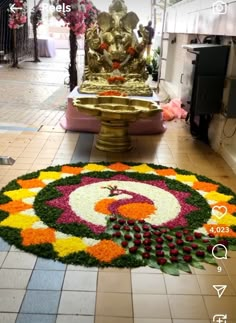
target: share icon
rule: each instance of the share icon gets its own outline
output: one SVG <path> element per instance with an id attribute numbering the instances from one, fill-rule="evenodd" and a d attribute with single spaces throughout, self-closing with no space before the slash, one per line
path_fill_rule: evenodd
<path id="1" fill-rule="evenodd" d="M 213 287 L 217 292 L 219 298 L 221 298 L 221 296 L 222 296 L 224 292 L 227 287 L 227 285 L 213 285 Z"/>

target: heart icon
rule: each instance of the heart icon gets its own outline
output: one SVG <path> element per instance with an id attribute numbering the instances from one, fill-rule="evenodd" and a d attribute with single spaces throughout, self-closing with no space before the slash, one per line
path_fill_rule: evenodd
<path id="1" fill-rule="evenodd" d="M 217 206 L 217 205 L 213 207 L 212 210 L 212 215 L 216 216 L 219 220 L 220 219 L 226 215 L 228 211 L 227 207 L 223 206 Z"/>

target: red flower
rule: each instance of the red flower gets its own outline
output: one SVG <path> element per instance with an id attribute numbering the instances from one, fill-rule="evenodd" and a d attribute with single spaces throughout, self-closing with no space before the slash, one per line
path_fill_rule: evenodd
<path id="1" fill-rule="evenodd" d="M 157 244 L 155 247 L 157 250 L 162 249 L 163 249 L 163 246 L 161 244 Z"/>
<path id="2" fill-rule="evenodd" d="M 189 234 L 189 230 L 185 229 L 184 228 L 183 233 L 186 234 L 184 235 Z"/>
<path id="3" fill-rule="evenodd" d="M 185 240 L 189 242 L 190 242 L 194 241 L 194 237 L 192 236 L 186 236 Z"/>
<path id="4" fill-rule="evenodd" d="M 132 56 L 134 56 L 136 52 L 135 48 L 131 47 L 130 46 L 127 50 L 127 53 Z"/>
<path id="5" fill-rule="evenodd" d="M 130 247 L 129 250 L 130 253 L 136 253 L 138 249 L 138 247 L 134 246 L 132 247 Z"/>
<path id="6" fill-rule="evenodd" d="M 148 231 L 150 230 L 148 229 L 150 229 L 148 225 L 144 225 L 142 226 L 143 230 Z"/>
<path id="7" fill-rule="evenodd" d="M 194 234 L 195 238 L 200 239 L 202 237 L 202 233 L 198 232 L 194 232 Z"/>
<path id="8" fill-rule="evenodd" d="M 160 231 L 163 233 L 167 233 L 169 231 L 166 229 L 161 229 Z"/>
<path id="9" fill-rule="evenodd" d="M 148 252 L 144 252 L 143 254 L 142 252 L 142 257 L 145 259 L 149 259 L 150 257 L 150 253 Z"/>
<path id="10" fill-rule="evenodd" d="M 114 226 L 113 224 L 113 229 L 118 230 L 120 229 L 120 225 L 119 224 L 115 224 Z"/>
<path id="11" fill-rule="evenodd" d="M 202 258 L 205 257 L 205 252 L 201 250 L 198 250 L 196 253 L 197 256 Z"/>
<path id="12" fill-rule="evenodd" d="M 135 221 L 133 220 L 129 220 L 127 221 L 129 225 L 134 225 L 135 223 Z"/>
<path id="13" fill-rule="evenodd" d="M 169 235 L 166 235 L 165 238 L 169 241 L 173 241 L 173 237 Z"/>
<path id="14" fill-rule="evenodd" d="M 178 257 L 174 256 L 173 256 L 171 257 L 170 258 L 171 262 L 178 262 L 179 261 Z"/>
<path id="15" fill-rule="evenodd" d="M 212 233 L 210 233 L 207 235 L 211 238 L 214 238 L 216 236 Z"/>
<path id="16" fill-rule="evenodd" d="M 158 257 L 157 262 L 159 265 L 163 265 L 167 263 L 167 259 L 163 258 L 159 258 Z"/>
<path id="17" fill-rule="evenodd" d="M 103 50 L 105 49 L 106 51 L 109 47 L 110 46 L 106 43 L 104 42 L 100 44 L 99 48 Z"/>
<path id="18" fill-rule="evenodd" d="M 124 230 L 129 231 L 130 231 L 130 227 L 127 225 L 126 224 L 123 228 Z"/>
<path id="19" fill-rule="evenodd" d="M 121 237 L 121 232 L 118 231 L 118 232 L 113 233 L 113 236 L 116 237 Z"/>
<path id="20" fill-rule="evenodd" d="M 110 221 L 116 221 L 118 219 L 115 217 L 110 217 Z"/>
<path id="21" fill-rule="evenodd" d="M 164 239 L 160 237 L 158 238 L 156 238 L 156 242 L 159 244 L 162 244 L 164 241 Z"/>
<path id="22" fill-rule="evenodd" d="M 152 229 L 157 230 L 159 229 L 159 226 L 154 224 L 152 224 L 151 227 Z"/>
<path id="23" fill-rule="evenodd" d="M 137 239 L 141 239 L 142 236 L 140 235 L 142 234 L 136 233 L 135 232 L 134 237 Z"/>
<path id="24" fill-rule="evenodd" d="M 147 239 L 149 238 L 145 239 L 144 238 L 143 244 L 146 245 L 151 245 L 151 241 L 152 243 L 151 239 Z"/>
<path id="25" fill-rule="evenodd" d="M 201 240 L 205 243 L 208 243 L 210 240 L 206 238 Z"/>
<path id="26" fill-rule="evenodd" d="M 184 243 L 185 242 L 181 239 L 177 239 L 176 242 L 177 245 L 183 245 Z"/>
<path id="27" fill-rule="evenodd" d="M 124 247 L 127 247 L 128 246 L 128 242 L 126 241 L 122 241 L 121 245 Z"/>
<path id="28" fill-rule="evenodd" d="M 185 246 L 184 245 L 183 250 L 185 253 L 191 253 L 192 249 L 191 247 Z"/>
<path id="29" fill-rule="evenodd" d="M 214 246 L 212 245 L 208 245 L 207 247 L 207 251 L 210 253 L 211 253 Z M 214 252 L 217 252 L 217 248 L 216 249 L 215 247 Z"/>
<path id="30" fill-rule="evenodd" d="M 138 246 L 141 245 L 141 240 L 134 240 L 134 244 Z"/>
<path id="31" fill-rule="evenodd" d="M 125 234 L 124 237 L 126 240 L 132 240 L 132 236 L 128 234 Z"/>
<path id="32" fill-rule="evenodd" d="M 152 247 L 147 245 L 146 247 L 145 245 L 145 250 L 149 252 L 150 251 L 152 250 Z"/>
<path id="33" fill-rule="evenodd" d="M 220 240 L 219 239 L 218 244 L 222 244 L 223 245 L 226 247 L 228 247 L 229 242 L 228 241 L 224 239 L 225 240 Z"/>
<path id="34" fill-rule="evenodd" d="M 119 225 L 120 223 L 122 225 L 126 223 L 127 222 L 123 219 L 119 219 L 118 223 L 119 221 Z"/>
<path id="35" fill-rule="evenodd" d="M 190 255 L 184 255 L 183 258 L 184 261 L 187 262 L 191 262 L 192 260 L 192 256 Z"/>
<path id="36" fill-rule="evenodd" d="M 198 249 L 199 245 L 198 247 L 198 244 L 194 243 L 192 244 L 191 245 L 192 249 Z"/>
<path id="37" fill-rule="evenodd" d="M 145 222 L 146 221 L 142 220 L 137 221 L 142 224 L 145 223 Z"/>
<path id="38" fill-rule="evenodd" d="M 168 243 L 168 245 L 170 249 L 174 249 L 175 248 L 175 244 L 173 243 Z"/>
<path id="39" fill-rule="evenodd" d="M 114 61 L 112 64 L 112 68 L 115 69 L 119 69 L 121 66 L 120 62 Z"/>
<path id="40" fill-rule="evenodd" d="M 172 249 L 171 251 L 170 249 L 170 255 L 173 256 L 177 256 L 179 253 L 180 252 L 176 249 Z"/>
<path id="41" fill-rule="evenodd" d="M 149 232 L 144 232 L 143 237 L 148 238 L 152 237 L 151 236 L 151 233 Z"/>
<path id="42" fill-rule="evenodd" d="M 163 234 L 159 231 L 156 231 L 152 233 L 157 236 L 161 236 Z"/>
<path id="43" fill-rule="evenodd" d="M 182 232 L 177 232 L 176 231 L 175 236 L 180 239 L 181 237 L 182 239 L 182 234 L 183 236 Z"/>
<path id="44" fill-rule="evenodd" d="M 141 231 L 139 227 L 140 226 L 134 226 L 134 231 L 139 232 Z"/>
<path id="45" fill-rule="evenodd" d="M 156 256 L 159 257 L 163 257 L 165 255 L 164 252 L 165 251 L 159 250 L 157 251 L 156 252 Z"/>

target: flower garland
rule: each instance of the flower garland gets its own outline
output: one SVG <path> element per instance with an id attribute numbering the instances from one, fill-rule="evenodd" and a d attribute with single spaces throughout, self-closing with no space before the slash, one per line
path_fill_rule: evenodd
<path id="1" fill-rule="evenodd" d="M 9 4 L 9 10 L 8 8 L 9 14 L 9 18 L 8 25 L 10 29 L 18 29 L 22 28 L 27 21 L 27 1 L 25 0 L 12 0 L 14 1 Z"/>
<path id="2" fill-rule="evenodd" d="M 211 254 L 213 247 L 218 243 L 236 251 L 236 195 L 229 189 L 205 177 L 182 170 L 149 164 L 121 163 L 94 163 L 88 164 L 80 163 L 71 165 L 56 166 L 23 176 L 9 183 L 0 193 L 0 235 L 11 244 L 15 244 L 17 247 L 44 257 L 56 259 L 66 263 L 80 264 L 88 266 L 106 266 L 133 267 L 145 265 L 156 268 L 173 275 L 178 275 L 180 271 L 191 272 L 189 265 L 198 268 L 203 268 L 202 262 L 217 264 Z M 214 207 L 220 212 L 223 205 L 227 211 L 223 216 L 217 217 Z M 221 255 L 222 251 L 218 248 L 217 255 Z M 227 229 L 218 231 L 218 227 Z"/>

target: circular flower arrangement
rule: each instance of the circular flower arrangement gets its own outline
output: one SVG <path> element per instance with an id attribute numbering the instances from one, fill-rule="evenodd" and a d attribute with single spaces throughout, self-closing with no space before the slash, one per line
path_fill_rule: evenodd
<path id="1" fill-rule="evenodd" d="M 156 268 L 173 275 L 178 275 L 180 271 L 191 272 L 190 266 L 204 269 L 202 262 L 217 264 L 212 255 L 212 249 L 217 243 L 236 251 L 236 195 L 228 188 L 205 177 L 182 170 L 149 164 L 105 163 L 75 164 L 51 167 L 21 177 L 9 183 L 0 193 L 0 235 L 8 242 L 24 250 L 44 257 L 57 259 L 63 262 L 88 266 L 99 266 L 134 267 L 146 265 Z M 224 216 L 214 213 L 216 207 L 220 213 L 223 206 Z M 218 251 L 214 249 L 220 258 L 223 251 L 218 247 Z"/>

